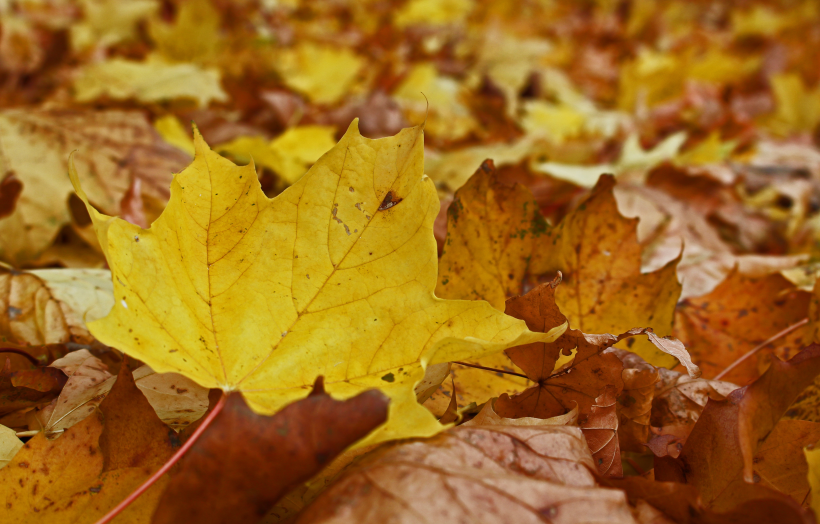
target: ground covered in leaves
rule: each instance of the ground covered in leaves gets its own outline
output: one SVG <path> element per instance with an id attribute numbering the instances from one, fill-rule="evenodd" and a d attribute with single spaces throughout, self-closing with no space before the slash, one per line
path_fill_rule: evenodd
<path id="1" fill-rule="evenodd" d="M 11 0 L 0 4 L 0 512 L 13 523 L 323 522 L 815 523 L 820 512 L 820 172 L 820 6 L 815 1 L 591 0 L 582 2 L 459 0 Z"/>

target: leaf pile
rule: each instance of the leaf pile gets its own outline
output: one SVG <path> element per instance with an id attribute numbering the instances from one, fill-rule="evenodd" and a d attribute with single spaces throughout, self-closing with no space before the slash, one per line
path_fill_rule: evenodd
<path id="1" fill-rule="evenodd" d="M 0 500 L 9 522 L 96 522 L 126 500 L 113 522 L 424 522 L 815 523 L 820 512 L 820 169 L 820 9 L 814 0 L 511 2 L 503 0 L 232 1 L 222 0 L 12 0 L 0 6 Z M 129 495 L 150 478 L 156 481 L 136 500 Z"/>

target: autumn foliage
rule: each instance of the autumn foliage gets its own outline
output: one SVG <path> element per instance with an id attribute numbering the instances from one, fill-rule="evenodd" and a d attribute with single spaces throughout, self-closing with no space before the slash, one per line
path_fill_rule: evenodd
<path id="1" fill-rule="evenodd" d="M 0 6 L 0 521 L 12 523 L 196 523 L 524 522 L 649 524 L 816 523 L 820 512 L 820 99 L 820 7 L 814 0 L 509 2 L 502 0 L 11 0 Z"/>

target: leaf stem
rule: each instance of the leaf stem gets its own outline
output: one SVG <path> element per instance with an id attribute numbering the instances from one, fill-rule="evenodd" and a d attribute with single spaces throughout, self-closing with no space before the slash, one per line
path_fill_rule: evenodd
<path id="1" fill-rule="evenodd" d="M 493 372 L 506 374 L 521 377 L 526 379 L 530 379 L 526 375 L 510 371 L 486 367 L 478 365 L 457 361 L 451 363 L 464 366 Z"/>
<path id="2" fill-rule="evenodd" d="M 157 471 L 125 499 L 103 517 L 96 522 L 96 524 L 106 524 L 110 522 L 119 514 L 147 490 L 179 461 L 195 443 L 209 426 L 224 407 L 227 396 L 223 391 L 223 393 L 213 410 L 209 413 L 200 425 L 177 452 Z"/>
<path id="3" fill-rule="evenodd" d="M 11 353 L 19 355 L 24 357 L 30 361 L 34 366 L 40 366 L 39 361 L 34 357 L 23 350 L 14 348 L 2 347 L 4 348 L 0 348 L 0 353 Z"/>
<path id="4" fill-rule="evenodd" d="M 796 330 L 809 322 L 809 318 L 805 318 L 789 326 L 763 342 L 736 360 L 714 378 L 714 380 L 719 380 L 748 358 L 755 354 L 768 345 L 780 338 Z"/>

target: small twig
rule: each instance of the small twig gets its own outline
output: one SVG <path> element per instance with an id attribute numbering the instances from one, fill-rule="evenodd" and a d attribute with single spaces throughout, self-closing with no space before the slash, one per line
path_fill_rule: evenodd
<path id="1" fill-rule="evenodd" d="M 809 318 L 805 318 L 786 328 L 763 342 L 748 352 L 743 355 L 731 364 L 719 374 L 713 378 L 715 380 L 719 380 L 748 358 L 755 354 L 768 345 L 780 338 L 796 330 L 809 322 Z"/>
<path id="2" fill-rule="evenodd" d="M 475 368 L 493 372 L 506 374 L 521 377 L 526 379 L 530 378 L 526 376 L 526 375 L 510 371 L 486 367 L 477 365 L 458 361 L 454 361 L 453 364 L 458 364 L 463 366 Z"/>
<path id="3" fill-rule="evenodd" d="M 25 431 L 17 432 L 16 435 L 18 438 L 35 436 L 36 434 L 40 433 L 40 430 L 28 430 L 30 431 Z"/>
<path id="4" fill-rule="evenodd" d="M 0 349 L 0 353 L 11 353 L 19 355 L 24 357 L 30 361 L 34 366 L 39 366 L 40 364 L 38 360 L 34 357 L 23 350 L 14 348 L 9 348 L 5 347 Z"/>
<path id="5" fill-rule="evenodd" d="M 640 475 L 645 475 L 645 472 L 634 459 L 624 456 L 624 460 Z"/>
<path id="6" fill-rule="evenodd" d="M 227 396 L 224 392 L 212 410 L 185 443 L 167 462 L 148 479 L 125 499 L 103 517 L 96 522 L 96 524 L 106 524 L 110 522 L 120 513 L 146 491 L 178 462 L 196 442 L 224 407 Z"/>

